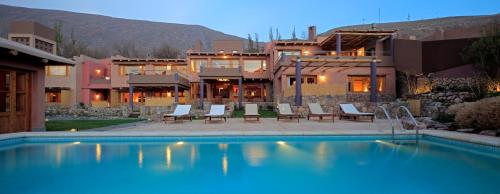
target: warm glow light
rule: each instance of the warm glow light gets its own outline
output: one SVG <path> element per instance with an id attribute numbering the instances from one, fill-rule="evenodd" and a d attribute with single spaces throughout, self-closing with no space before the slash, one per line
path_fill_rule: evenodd
<path id="1" fill-rule="evenodd" d="M 286 142 L 282 141 L 277 141 L 276 143 L 279 145 L 286 145 Z"/>
<path id="2" fill-rule="evenodd" d="M 170 71 L 171 71 L 171 65 L 167 65 L 167 70 Z"/>
<path id="3" fill-rule="evenodd" d="M 228 144 L 218 144 L 218 146 L 220 150 L 225 150 L 223 151 L 227 150 L 228 146 Z"/>
<path id="4" fill-rule="evenodd" d="M 101 74 L 101 69 L 97 69 L 95 70 L 96 74 L 99 74 L 97 75 Z"/>
<path id="5" fill-rule="evenodd" d="M 100 100 L 100 94 L 95 94 L 94 97 L 95 100 Z"/>
<path id="6" fill-rule="evenodd" d="M 96 160 L 99 164 L 101 160 L 101 146 L 100 144 L 96 144 Z"/>
<path id="7" fill-rule="evenodd" d="M 169 146 L 167 146 L 165 150 L 166 162 L 167 168 L 170 168 L 171 166 L 171 150 Z"/>
<path id="8" fill-rule="evenodd" d="M 304 51 L 304 55 L 309 55 L 310 51 L 306 50 Z"/>
<path id="9" fill-rule="evenodd" d="M 397 145 L 391 142 L 384 141 L 380 140 L 375 140 L 375 142 L 380 144 L 393 147 L 397 146 Z"/>
<path id="10" fill-rule="evenodd" d="M 251 96 L 255 96 L 255 92 L 253 91 L 251 91 Z"/>
<path id="11" fill-rule="evenodd" d="M 74 128 L 73 128 L 68 131 L 72 132 L 76 132 L 78 130 Z"/>
<path id="12" fill-rule="evenodd" d="M 332 55 L 336 55 L 336 51 L 332 51 L 331 54 Z"/>
<path id="13" fill-rule="evenodd" d="M 229 58 L 225 55 L 222 57 L 225 59 Z"/>
<path id="14" fill-rule="evenodd" d="M 107 76 L 106 75 L 105 80 L 110 80 L 110 78 L 111 77 Z"/>
<path id="15" fill-rule="evenodd" d="M 81 142 L 73 142 L 73 145 L 77 145 L 82 143 Z"/>
<path id="16" fill-rule="evenodd" d="M 178 141 L 177 143 L 176 141 L 176 145 L 184 145 L 186 143 L 182 141 Z"/>
<path id="17" fill-rule="evenodd" d="M 140 145 L 139 150 L 138 156 L 138 160 L 139 168 L 142 168 L 143 160 L 143 156 L 142 145 Z"/>
<path id="18" fill-rule="evenodd" d="M 62 159 L 62 149 L 61 145 L 57 145 L 56 148 L 56 154 L 55 154 L 57 166 L 60 166 Z"/>
<path id="19" fill-rule="evenodd" d="M 364 92 L 368 92 L 368 87 L 366 85 L 363 90 Z"/>
<path id="20" fill-rule="evenodd" d="M 191 166 L 193 166 L 196 159 L 196 149 L 194 145 L 191 146 L 190 158 L 190 162 Z"/>
<path id="21" fill-rule="evenodd" d="M 222 162 L 222 166 L 223 174 L 226 175 L 227 175 L 228 167 L 228 161 L 227 156 L 225 153 L 223 156 Z"/>
<path id="22" fill-rule="evenodd" d="M 319 77 L 320 81 L 325 81 L 326 80 L 326 76 L 322 73 L 322 75 L 321 73 Z"/>
<path id="23" fill-rule="evenodd" d="M 218 78 L 217 81 L 225 82 L 229 81 L 229 79 L 223 78 Z"/>
<path id="24" fill-rule="evenodd" d="M 172 93 L 171 92 L 167 92 L 167 97 L 172 97 Z"/>
<path id="25" fill-rule="evenodd" d="M 500 92 L 500 84 L 499 82 L 496 86 L 496 91 L 499 92 Z"/>

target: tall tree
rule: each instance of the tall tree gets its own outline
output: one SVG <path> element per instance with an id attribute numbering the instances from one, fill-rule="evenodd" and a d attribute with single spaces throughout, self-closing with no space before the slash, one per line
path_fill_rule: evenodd
<path id="1" fill-rule="evenodd" d="M 279 32 L 278 28 L 276 28 L 276 39 L 280 41 L 281 41 L 281 34 Z"/>
<path id="2" fill-rule="evenodd" d="M 62 26 L 62 22 L 60 21 L 56 21 L 54 24 L 55 37 L 56 47 L 56 51 L 57 55 L 63 55 L 63 46 L 64 48 L 63 41 Z"/>
<path id="3" fill-rule="evenodd" d="M 271 28 L 270 26 L 269 33 L 269 40 L 270 42 L 274 41 L 273 30 L 272 26 Z"/>
<path id="4" fill-rule="evenodd" d="M 180 51 L 177 49 L 171 46 L 167 43 L 163 43 L 161 46 L 153 50 L 153 57 L 160 58 L 178 58 L 180 54 Z"/>
<path id="5" fill-rule="evenodd" d="M 295 25 L 292 32 L 292 40 L 296 40 L 298 38 L 296 36 Z"/>
<path id="6" fill-rule="evenodd" d="M 259 41 L 258 35 L 259 34 L 255 33 L 255 38 L 256 46 L 253 52 L 260 52 Z"/>
<path id="7" fill-rule="evenodd" d="M 485 28 L 483 32 L 483 36 L 473 43 L 468 47 L 464 50 L 463 57 L 466 62 L 474 64 L 480 70 L 484 72 L 491 78 L 495 78 L 500 79 L 500 31 L 496 22 L 493 22 Z"/>
<path id="8" fill-rule="evenodd" d="M 252 34 L 248 34 L 248 45 L 246 46 L 248 46 L 247 50 L 248 52 L 252 52 L 253 48 L 253 41 L 251 35 Z"/>

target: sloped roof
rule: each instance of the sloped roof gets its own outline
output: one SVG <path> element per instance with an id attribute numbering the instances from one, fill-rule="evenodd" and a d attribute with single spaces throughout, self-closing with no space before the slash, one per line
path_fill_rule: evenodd
<path id="1" fill-rule="evenodd" d="M 74 65 L 75 61 L 62 57 L 34 48 L 12 41 L 8 40 L 4 38 L 0 38 L 0 48 L 11 50 L 22 53 L 39 58 L 48 60 L 48 63 L 51 64 L 55 63 L 66 64 Z"/>

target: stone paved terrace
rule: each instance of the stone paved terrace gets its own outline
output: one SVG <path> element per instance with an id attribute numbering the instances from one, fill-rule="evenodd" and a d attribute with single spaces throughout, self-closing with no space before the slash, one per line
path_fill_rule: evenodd
<path id="1" fill-rule="evenodd" d="M 256 135 L 387 135 L 391 134 L 391 127 L 387 120 L 377 120 L 373 123 L 365 121 L 355 121 L 337 120 L 333 123 L 329 120 L 321 121 L 301 119 L 299 123 L 292 121 L 281 121 L 277 122 L 275 118 L 263 118 L 260 122 L 250 121 L 246 122 L 239 118 L 231 118 L 225 123 L 222 121 L 215 121 L 206 124 L 201 120 L 170 122 L 166 124 L 163 122 L 147 122 L 149 121 L 84 131 L 78 132 L 30 132 L 7 134 L 0 135 L 0 140 L 28 136 L 64 137 L 67 136 L 126 136 L 233 136 Z M 421 133 L 434 136 L 500 147 L 500 138 L 480 135 L 446 131 L 434 130 L 421 130 Z M 401 131 L 396 124 L 396 134 L 414 134 L 416 131 Z"/>

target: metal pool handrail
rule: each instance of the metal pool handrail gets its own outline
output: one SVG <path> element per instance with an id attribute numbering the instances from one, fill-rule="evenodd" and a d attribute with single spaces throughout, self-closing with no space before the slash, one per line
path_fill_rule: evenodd
<path id="1" fill-rule="evenodd" d="M 416 138 L 418 141 L 419 132 L 419 128 L 416 120 L 411 113 L 408 108 L 404 106 L 399 106 L 396 112 L 396 117 L 398 124 L 399 122 L 400 129 L 409 130 L 404 128 L 402 122 L 399 118 L 399 114 L 401 111 L 399 110 L 403 109 L 408 115 L 415 126 L 416 134 Z"/>
<path id="2" fill-rule="evenodd" d="M 390 122 L 392 135 L 392 139 L 394 142 L 395 137 L 395 133 L 394 129 L 395 131 L 394 125 L 392 119 L 387 111 L 385 107 L 381 106 L 376 107 L 379 108 L 384 112 L 384 113 L 389 122 Z M 376 115 L 375 116 L 376 118 Z"/>

